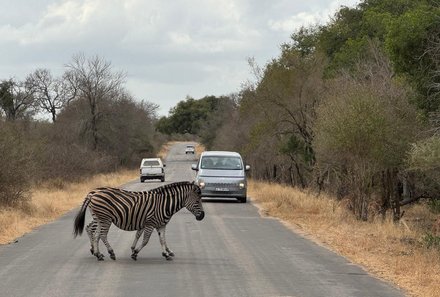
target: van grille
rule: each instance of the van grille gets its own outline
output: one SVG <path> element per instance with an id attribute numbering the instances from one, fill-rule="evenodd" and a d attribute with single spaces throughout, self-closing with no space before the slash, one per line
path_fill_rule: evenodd
<path id="1" fill-rule="evenodd" d="M 207 183 L 206 186 L 207 187 L 215 189 L 215 188 L 228 189 L 234 191 L 239 189 L 239 185 L 234 183 Z"/>

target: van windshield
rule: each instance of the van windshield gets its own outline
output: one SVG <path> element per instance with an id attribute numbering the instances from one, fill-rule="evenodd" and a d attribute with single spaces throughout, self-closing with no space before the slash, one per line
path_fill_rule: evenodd
<path id="1" fill-rule="evenodd" d="M 242 164 L 241 159 L 240 157 L 226 156 L 204 156 L 201 161 L 201 169 L 205 169 L 226 170 L 242 170 Z"/>

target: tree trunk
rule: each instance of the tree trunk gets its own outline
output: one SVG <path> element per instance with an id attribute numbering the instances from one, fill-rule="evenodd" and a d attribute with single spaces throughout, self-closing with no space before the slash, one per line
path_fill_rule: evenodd
<path id="1" fill-rule="evenodd" d="M 392 190 L 393 196 L 392 194 L 393 202 L 392 200 L 393 210 L 393 222 L 397 222 L 400 220 L 401 216 L 400 202 L 402 197 L 401 184 L 398 178 L 397 171 L 395 168 L 393 171 L 393 186 Z"/>
<path id="2" fill-rule="evenodd" d="M 390 206 L 389 202 L 390 200 L 389 196 L 390 198 L 388 183 L 388 171 L 382 171 L 381 176 L 381 193 L 382 191 L 381 200 L 381 206 L 380 213 L 382 217 L 382 220 L 385 220 L 386 216 L 386 213 Z"/>

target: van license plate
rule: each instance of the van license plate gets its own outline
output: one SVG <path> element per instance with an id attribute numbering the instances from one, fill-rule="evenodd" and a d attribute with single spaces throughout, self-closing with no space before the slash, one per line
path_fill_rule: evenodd
<path id="1" fill-rule="evenodd" d="M 229 189 L 227 188 L 215 188 L 216 191 L 223 192 L 229 191 Z"/>

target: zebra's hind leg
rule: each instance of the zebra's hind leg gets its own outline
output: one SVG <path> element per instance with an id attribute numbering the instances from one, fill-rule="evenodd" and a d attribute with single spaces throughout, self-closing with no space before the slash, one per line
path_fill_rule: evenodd
<path id="1" fill-rule="evenodd" d="M 89 237 L 90 241 L 91 247 L 90 251 L 93 256 L 94 254 L 94 249 L 93 244 L 94 240 L 94 236 L 93 234 L 95 233 L 97 226 L 97 224 L 95 220 L 93 219 L 86 227 L 86 231 Z"/>
<path id="2" fill-rule="evenodd" d="M 142 243 L 139 248 L 135 248 L 132 253 L 131 257 L 133 260 L 137 260 L 137 256 L 141 249 L 146 246 L 148 242 L 154 227 L 150 226 L 149 226 L 144 229 L 144 235 Z"/>
<path id="3" fill-rule="evenodd" d="M 111 222 L 107 221 L 103 222 L 102 222 L 101 226 L 100 239 L 102 240 L 106 247 L 111 259 L 114 260 L 116 260 L 115 254 L 107 239 L 107 237 L 111 224 Z"/>
<path id="4" fill-rule="evenodd" d="M 163 256 L 168 260 L 172 260 L 174 256 L 175 255 L 173 251 L 168 248 L 166 241 L 165 235 L 166 225 L 158 228 L 157 227 L 157 231 L 159 236 L 160 243 L 162 248 L 162 256 Z"/>
<path id="5" fill-rule="evenodd" d="M 94 256 L 96 256 L 99 262 L 100 261 L 104 260 L 104 255 L 99 252 L 99 243 L 101 228 L 101 224 L 98 220 L 97 225 L 95 232 L 92 234 L 93 238 L 93 247 Z"/>

